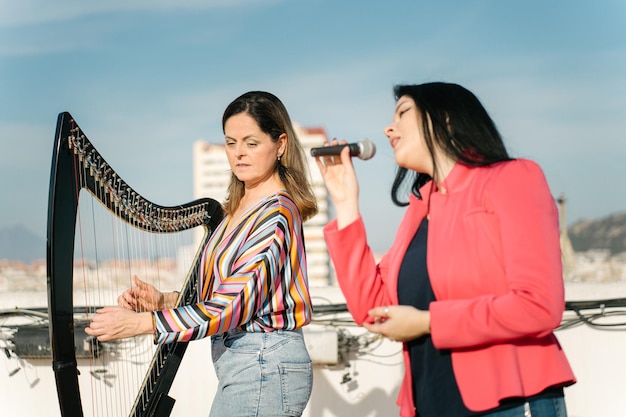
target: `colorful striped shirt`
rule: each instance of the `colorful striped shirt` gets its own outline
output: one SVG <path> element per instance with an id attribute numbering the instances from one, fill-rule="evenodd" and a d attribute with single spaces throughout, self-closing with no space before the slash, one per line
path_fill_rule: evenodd
<path id="1" fill-rule="evenodd" d="M 165 343 L 194 340 L 236 328 L 251 332 L 268 332 L 276 329 L 295 330 L 311 322 L 312 308 L 309 292 L 302 222 L 298 209 L 286 192 L 282 191 L 261 201 L 244 213 L 239 224 L 226 234 L 226 228 L 233 219 L 227 214 L 213 233 L 204 250 L 201 267 L 203 273 L 199 283 L 199 303 L 153 312 L 156 343 Z"/>

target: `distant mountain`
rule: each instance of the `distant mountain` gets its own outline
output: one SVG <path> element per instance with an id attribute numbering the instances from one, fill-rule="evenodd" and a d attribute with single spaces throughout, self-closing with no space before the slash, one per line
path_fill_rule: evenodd
<path id="1" fill-rule="evenodd" d="M 18 225 L 0 229 L 0 260 L 15 260 L 29 263 L 36 260 L 46 259 L 46 240 L 35 234 L 23 226 Z"/>
<path id="2" fill-rule="evenodd" d="M 579 252 L 586 251 L 590 249 L 609 249 L 612 255 L 626 251 L 626 212 L 621 212 L 599 219 L 585 220 L 577 222 L 568 228 L 568 232 L 574 251 Z"/>

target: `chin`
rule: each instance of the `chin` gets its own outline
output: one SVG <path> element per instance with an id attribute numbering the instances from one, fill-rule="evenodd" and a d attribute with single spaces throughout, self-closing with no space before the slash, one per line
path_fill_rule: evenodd
<path id="1" fill-rule="evenodd" d="M 406 163 L 407 161 L 400 155 L 396 154 L 395 157 L 395 161 L 397 165 L 403 168 L 408 168 L 407 164 Z"/>

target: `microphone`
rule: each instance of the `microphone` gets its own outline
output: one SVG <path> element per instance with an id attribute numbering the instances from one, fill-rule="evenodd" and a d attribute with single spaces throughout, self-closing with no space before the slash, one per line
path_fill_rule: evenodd
<path id="1" fill-rule="evenodd" d="M 350 151 L 350 156 L 356 156 L 363 160 L 367 160 L 371 158 L 375 155 L 376 149 L 375 145 L 371 140 L 365 139 L 355 143 L 343 144 L 330 146 L 311 148 L 311 154 L 313 157 L 330 156 L 338 156 L 345 147 L 349 147 Z"/>

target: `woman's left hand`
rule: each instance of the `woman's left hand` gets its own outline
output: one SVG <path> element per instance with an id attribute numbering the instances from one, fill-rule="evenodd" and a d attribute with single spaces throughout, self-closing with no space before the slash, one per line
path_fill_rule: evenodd
<path id="1" fill-rule="evenodd" d="M 430 333 L 430 313 L 411 306 L 400 305 L 382 306 L 371 309 L 368 313 L 374 322 L 366 322 L 362 325 L 371 332 L 379 334 L 393 341 L 406 342 Z"/>
<path id="2" fill-rule="evenodd" d="M 84 330 L 88 335 L 97 337 L 99 341 L 103 342 L 132 337 L 141 334 L 145 334 L 152 333 L 152 317 L 150 312 L 139 313 L 120 307 L 105 307 L 96 311 L 96 313 L 92 318 L 89 326 Z"/>

